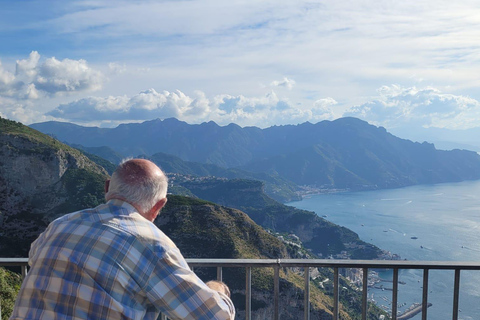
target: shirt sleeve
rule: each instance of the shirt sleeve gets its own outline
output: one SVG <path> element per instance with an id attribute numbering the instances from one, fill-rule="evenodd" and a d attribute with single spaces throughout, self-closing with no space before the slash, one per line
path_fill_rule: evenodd
<path id="1" fill-rule="evenodd" d="M 145 289 L 149 300 L 163 313 L 171 319 L 187 319 L 197 320 L 204 319 L 233 320 L 235 317 L 235 309 L 233 303 L 229 297 L 224 294 L 211 289 L 189 268 L 185 260 L 177 248 L 172 248 L 162 254 L 148 280 L 147 286 Z"/>

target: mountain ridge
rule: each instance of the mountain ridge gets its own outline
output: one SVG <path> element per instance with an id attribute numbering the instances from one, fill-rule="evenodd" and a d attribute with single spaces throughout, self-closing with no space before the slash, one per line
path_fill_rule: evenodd
<path id="1" fill-rule="evenodd" d="M 173 118 L 162 120 L 158 119 L 134 124 L 124 124 L 112 129 L 84 127 L 53 122 L 33 124 L 32 127 L 70 143 L 76 143 L 88 147 L 97 147 L 107 145 L 126 156 L 135 156 L 142 154 L 150 156 L 158 152 L 174 155 L 183 160 L 216 165 L 226 168 L 236 168 L 256 173 L 265 173 L 279 176 L 300 185 L 313 186 L 322 189 L 343 189 L 358 190 L 401 187 L 416 184 L 450 182 L 480 179 L 480 156 L 476 152 L 464 150 L 436 150 L 434 144 L 414 142 L 394 136 L 384 128 L 371 125 L 362 120 L 354 118 L 342 118 L 332 121 L 322 121 L 315 124 L 309 123 L 294 125 L 275 126 L 264 129 L 253 127 L 242 128 L 233 124 L 223 127 L 211 122 L 191 125 Z"/>

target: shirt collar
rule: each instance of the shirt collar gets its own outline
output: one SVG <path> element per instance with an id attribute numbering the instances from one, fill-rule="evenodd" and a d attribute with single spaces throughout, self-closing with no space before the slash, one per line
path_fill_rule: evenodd
<path id="1" fill-rule="evenodd" d="M 134 212 L 138 213 L 137 209 L 134 206 L 127 202 L 119 199 L 109 199 L 111 200 L 107 201 L 107 204 L 110 205 L 121 207 L 128 211 L 129 212 Z"/>

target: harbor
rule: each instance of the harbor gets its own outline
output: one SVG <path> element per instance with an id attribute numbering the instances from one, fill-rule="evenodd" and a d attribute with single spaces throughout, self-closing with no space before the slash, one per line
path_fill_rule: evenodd
<path id="1" fill-rule="evenodd" d="M 392 286 L 385 285 L 388 283 L 390 284 L 394 281 L 382 278 L 377 271 L 369 271 L 367 287 L 371 290 L 378 293 L 380 289 L 382 292 L 387 291 L 392 292 L 393 290 Z M 401 310 L 407 306 L 407 302 L 402 302 L 397 304 L 397 320 L 406 320 L 410 319 L 414 317 L 418 314 L 422 312 L 422 303 L 414 302 L 407 309 Z M 392 314 L 392 304 L 391 295 L 389 298 L 388 294 L 379 296 L 379 301 L 374 300 L 374 292 L 368 295 L 370 301 L 376 304 L 380 307 L 385 311 Z M 407 283 L 403 281 L 397 282 L 401 285 L 405 285 Z M 428 303 L 427 308 L 431 307 L 433 303 Z"/>
<path id="2" fill-rule="evenodd" d="M 401 314 L 397 316 L 397 320 L 407 320 L 413 318 L 413 317 L 421 312 L 422 312 L 422 304 L 420 303 L 416 303 L 414 304 Z M 427 308 L 432 306 L 432 303 L 427 303 Z"/>

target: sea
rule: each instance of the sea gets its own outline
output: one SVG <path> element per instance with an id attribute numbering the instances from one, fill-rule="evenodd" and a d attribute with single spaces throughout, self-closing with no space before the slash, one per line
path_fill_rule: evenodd
<path id="1" fill-rule="evenodd" d="M 290 206 L 311 211 L 336 224 L 347 227 L 357 233 L 361 239 L 396 254 L 400 255 L 402 259 L 424 261 L 480 261 L 480 180 L 463 182 L 413 186 L 395 189 L 355 192 L 347 192 L 327 193 L 309 196 L 300 201 L 288 203 Z M 428 301 L 433 305 L 427 309 L 428 319 L 452 319 L 454 271 L 429 270 Z M 462 271 L 460 280 L 459 319 L 470 320 L 480 320 L 480 271 Z M 422 302 L 423 270 L 400 270 L 399 275 L 398 310 L 402 312 L 412 305 Z M 391 288 L 392 270 L 380 270 L 379 277 L 386 280 L 383 284 L 384 290 L 369 288 L 368 297 L 385 309 L 391 308 L 392 293 Z M 421 313 L 411 319 L 421 319 Z"/>

